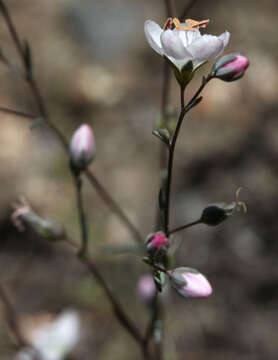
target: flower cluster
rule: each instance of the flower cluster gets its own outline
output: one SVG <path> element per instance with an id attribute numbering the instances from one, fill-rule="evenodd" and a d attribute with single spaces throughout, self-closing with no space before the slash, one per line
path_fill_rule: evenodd
<path id="1" fill-rule="evenodd" d="M 234 81 L 242 77 L 249 65 L 249 59 L 239 54 L 225 55 L 216 61 L 208 75 L 204 77 L 201 86 L 192 99 L 185 107 L 184 102 L 184 89 L 192 79 L 197 69 L 207 62 L 220 56 L 229 42 L 230 34 L 227 30 L 218 36 L 206 34 L 202 35 L 199 28 L 205 28 L 210 20 L 197 21 L 189 19 L 182 23 L 176 18 L 168 18 L 163 28 L 153 21 L 147 20 L 144 28 L 147 41 L 154 51 L 165 58 L 174 71 L 175 76 L 181 88 L 181 105 L 182 110 L 172 140 L 167 128 L 154 129 L 153 134 L 166 144 L 169 150 L 169 158 L 174 152 L 175 143 L 181 123 L 186 112 L 201 101 L 200 93 L 204 87 L 211 79 L 216 78 L 229 82 Z M 230 204 L 214 204 L 206 207 L 203 211 L 199 220 L 168 232 L 168 223 L 165 227 L 166 236 L 162 231 L 147 236 L 146 245 L 148 256 L 144 261 L 153 267 L 153 278 L 158 290 L 161 291 L 164 282 L 165 274 L 169 279 L 171 284 L 179 294 L 185 297 L 203 298 L 212 295 L 212 288 L 206 277 L 193 268 L 181 267 L 171 270 L 167 269 L 170 263 L 168 252 L 170 241 L 166 238 L 174 232 L 179 231 L 195 224 L 205 224 L 211 226 L 216 226 L 226 220 L 241 203 L 237 201 Z M 166 188 L 159 190 L 162 196 L 159 200 L 160 209 L 164 214 L 164 219 L 169 220 L 169 203 L 165 205 L 163 195 L 168 200 L 171 183 L 171 174 L 172 166 L 169 160 L 167 184 Z"/>

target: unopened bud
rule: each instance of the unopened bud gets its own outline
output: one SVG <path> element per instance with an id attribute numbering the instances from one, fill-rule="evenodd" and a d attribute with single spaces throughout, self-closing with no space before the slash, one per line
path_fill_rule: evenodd
<path id="1" fill-rule="evenodd" d="M 168 244 L 167 239 L 165 234 L 162 232 L 156 232 L 158 233 L 153 233 L 147 236 L 146 243 L 147 249 L 151 248 L 155 250 L 159 250 L 157 249 L 162 246 L 167 248 Z"/>
<path id="2" fill-rule="evenodd" d="M 168 257 L 168 241 L 166 235 L 162 232 L 156 232 L 158 233 L 153 233 L 149 234 L 146 240 L 146 248 L 148 252 L 151 261 L 149 262 L 153 263 L 160 264 L 167 268 L 169 260 Z"/>
<path id="3" fill-rule="evenodd" d="M 156 292 L 156 287 L 152 276 L 150 275 L 143 275 L 145 276 L 141 276 L 138 282 L 137 287 L 137 292 L 138 296 L 144 303 L 149 304 L 151 303 L 155 296 Z"/>
<path id="4" fill-rule="evenodd" d="M 185 267 L 180 267 L 168 272 L 171 284 L 177 291 L 180 295 L 184 297 L 199 298 L 205 298 L 211 295 L 213 290 L 211 286 L 206 277 L 194 269 Z"/>
<path id="5" fill-rule="evenodd" d="M 39 235 L 42 237 L 52 241 L 56 241 L 61 240 L 65 237 L 65 231 L 64 227 L 52 219 L 46 218 L 41 217 L 32 210 L 30 206 L 27 202 L 25 198 L 21 197 L 17 203 L 13 204 L 15 210 L 12 215 L 11 218 L 14 224 L 20 231 L 24 231 L 26 227 L 29 227 Z"/>
<path id="6" fill-rule="evenodd" d="M 233 203 L 229 204 L 222 203 L 209 205 L 204 209 L 200 219 L 200 223 L 203 223 L 210 226 L 215 226 L 221 223 L 227 219 L 233 212 L 237 205 L 234 201 Z"/>
<path id="7" fill-rule="evenodd" d="M 91 127 L 87 124 L 83 124 L 75 131 L 72 137 L 70 144 L 70 155 L 71 163 L 74 169 L 80 171 L 85 170 L 90 163 L 91 163 L 95 156 L 96 149 L 95 148 L 95 141 L 93 131 Z"/>
<path id="8" fill-rule="evenodd" d="M 228 82 L 234 81 L 242 77 L 244 74 L 249 65 L 249 59 L 239 54 L 229 54 L 231 55 L 226 55 L 220 58 L 215 64 L 212 70 L 212 76 Z"/>

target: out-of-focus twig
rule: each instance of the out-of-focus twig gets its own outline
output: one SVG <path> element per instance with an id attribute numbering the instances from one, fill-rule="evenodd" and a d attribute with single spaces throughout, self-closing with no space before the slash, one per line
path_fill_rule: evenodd
<path id="1" fill-rule="evenodd" d="M 17 347 L 20 348 L 30 346 L 24 338 L 19 328 L 17 315 L 10 301 L 6 292 L 6 291 L 2 285 L 0 285 L 0 298 L 4 306 L 6 319 L 7 323 L 14 338 L 16 342 Z"/>
<path id="2" fill-rule="evenodd" d="M 6 113 L 7 114 L 14 115 L 20 117 L 31 119 L 36 119 L 37 117 L 37 116 L 32 114 L 21 111 L 8 108 L 4 107 L 0 107 L 0 112 Z"/>
<path id="3" fill-rule="evenodd" d="M 18 33 L 7 8 L 3 0 L 0 0 L 0 10 L 2 13 L 22 63 L 26 73 L 23 76 L 29 86 L 31 92 L 38 107 L 40 116 L 39 117 L 43 119 L 45 124 L 56 135 L 66 152 L 68 153 L 68 144 L 67 140 L 61 131 L 50 121 L 46 107 L 42 96 L 36 81 L 33 75 L 32 69 L 28 69 L 28 65 L 26 61 L 26 49 L 20 39 Z M 112 197 L 108 193 L 90 170 L 87 170 L 85 173 L 90 183 L 96 190 L 104 201 L 130 231 L 138 243 L 144 243 L 141 234 L 129 219 L 123 212 Z M 14 66 L 4 57 L 6 65 L 14 70 Z M 12 111 L 16 116 L 18 112 L 16 110 Z"/>
<path id="4" fill-rule="evenodd" d="M 78 257 L 80 260 L 88 269 L 93 275 L 106 294 L 106 297 L 109 301 L 112 307 L 114 313 L 116 317 L 120 323 L 128 332 L 140 346 L 142 349 L 145 359 L 151 359 L 148 351 L 145 347 L 144 339 L 135 325 L 128 316 L 125 312 L 120 304 L 107 284 L 95 263 L 95 262 L 87 253 L 82 256 Z M 74 248 L 78 248 L 78 244 L 74 240 L 69 237 L 65 238 L 65 240 L 70 246 Z"/>

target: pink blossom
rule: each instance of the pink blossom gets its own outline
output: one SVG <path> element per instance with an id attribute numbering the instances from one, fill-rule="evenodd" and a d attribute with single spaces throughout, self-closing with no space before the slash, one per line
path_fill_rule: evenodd
<path id="1" fill-rule="evenodd" d="M 235 54 L 235 59 L 232 61 L 225 64 L 222 68 L 229 68 L 234 70 L 234 75 L 236 75 L 240 73 L 245 71 L 248 68 L 249 64 L 249 59 L 239 54 L 237 54 L 236 56 Z"/>
<path id="2" fill-rule="evenodd" d="M 70 144 L 70 151 L 71 161 L 73 166 L 79 169 L 84 169 L 91 163 L 95 156 L 96 149 L 95 148 L 95 141 L 93 131 L 91 127 L 87 124 L 83 124 L 75 131 L 72 137 Z"/>
<path id="3" fill-rule="evenodd" d="M 185 297 L 198 298 L 205 298 L 211 295 L 213 290 L 210 284 L 205 276 L 194 269 L 183 267 L 181 267 L 169 272 L 170 280 L 173 287 L 177 290 L 179 294 Z"/>

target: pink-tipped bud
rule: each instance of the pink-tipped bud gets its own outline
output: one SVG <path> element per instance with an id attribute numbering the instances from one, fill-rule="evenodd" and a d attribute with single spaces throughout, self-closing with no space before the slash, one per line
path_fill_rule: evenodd
<path id="1" fill-rule="evenodd" d="M 157 250 L 161 247 L 161 246 L 166 248 L 168 245 L 167 239 L 164 233 L 162 232 L 156 232 L 158 233 L 153 233 L 148 236 L 146 240 L 146 244 L 147 248 L 151 248 L 156 251 Z"/>
<path id="2" fill-rule="evenodd" d="M 140 277 L 137 286 L 137 292 L 138 296 L 142 301 L 143 302 L 147 304 L 150 304 L 154 298 L 156 293 L 156 287 L 152 276 L 150 275 L 145 275 Z"/>
<path id="3" fill-rule="evenodd" d="M 198 298 L 206 298 L 212 294 L 212 288 L 206 277 L 194 269 L 185 267 L 175 268 L 173 271 L 167 271 L 170 278 L 171 284 L 178 292 L 181 296 L 185 297 Z"/>
<path id="4" fill-rule="evenodd" d="M 70 144 L 70 153 L 71 163 L 74 169 L 80 170 L 84 170 L 91 163 L 95 156 L 95 141 L 93 131 L 91 127 L 87 124 L 83 124 L 75 131 L 72 137 Z"/>
<path id="5" fill-rule="evenodd" d="M 215 64 L 213 70 L 213 76 L 222 80 L 229 82 L 236 80 L 242 77 L 244 74 L 249 65 L 249 59 L 239 54 L 229 54 L 231 55 L 226 55 L 220 58 Z"/>

